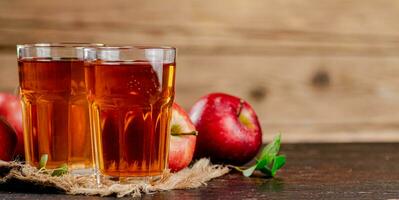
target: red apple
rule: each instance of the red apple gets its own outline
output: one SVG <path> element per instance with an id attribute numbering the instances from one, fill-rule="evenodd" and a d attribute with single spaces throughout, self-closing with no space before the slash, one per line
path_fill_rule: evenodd
<path id="1" fill-rule="evenodd" d="M 188 166 L 192 160 L 196 143 L 196 137 L 197 131 L 196 133 L 195 127 L 191 121 L 188 115 L 178 104 L 174 103 L 172 107 L 171 133 L 170 144 L 169 159 L 168 159 L 170 171 L 178 171 Z"/>
<path id="2" fill-rule="evenodd" d="M 24 154 L 24 139 L 23 135 L 22 118 L 22 108 L 21 103 L 19 97 L 16 96 L 11 94 L 5 93 L 0 93 L 0 116 L 2 116 L 11 126 L 15 131 L 17 134 L 17 140 L 18 140 L 16 149 L 15 154 L 23 156 Z"/>
<path id="3" fill-rule="evenodd" d="M 203 97 L 195 103 L 190 112 L 190 117 L 198 132 L 197 143 L 195 154 L 195 158 L 210 157 L 212 161 L 236 165 L 241 165 L 246 163 L 256 156 L 262 143 L 262 131 L 256 114 L 250 105 L 245 101 L 237 97 L 221 93 L 213 93 Z"/>
<path id="4" fill-rule="evenodd" d="M 0 119 L 0 160 L 8 161 L 12 160 L 16 148 L 17 142 L 17 137 L 15 132 L 8 122 L 6 122 L 1 116 Z"/>

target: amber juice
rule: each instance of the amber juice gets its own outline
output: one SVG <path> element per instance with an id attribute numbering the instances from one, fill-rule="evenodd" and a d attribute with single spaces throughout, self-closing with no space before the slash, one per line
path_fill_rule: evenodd
<path id="1" fill-rule="evenodd" d="M 25 154 L 27 162 L 33 165 L 37 166 L 42 155 L 47 154 L 48 156 L 47 168 L 55 168 L 63 164 L 68 164 L 69 169 L 77 169 L 92 168 L 92 158 L 89 122 L 88 106 L 85 89 L 83 61 L 75 59 L 64 59 L 52 60 L 51 58 L 45 59 L 40 59 L 30 58 L 30 59 L 18 59 L 20 85 L 22 98 L 24 127 L 25 150 Z"/>
<path id="2" fill-rule="evenodd" d="M 145 61 L 123 62 L 108 62 L 96 61 L 85 67 L 88 96 L 94 127 L 95 152 L 98 168 L 102 174 L 114 177 L 153 176 L 160 175 L 167 165 L 169 138 L 169 123 L 171 116 L 171 107 L 174 97 L 175 63 L 150 63 Z"/>

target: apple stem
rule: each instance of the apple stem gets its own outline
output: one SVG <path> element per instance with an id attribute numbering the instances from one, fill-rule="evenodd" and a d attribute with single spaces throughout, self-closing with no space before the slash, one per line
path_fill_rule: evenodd
<path id="1" fill-rule="evenodd" d="M 237 113 L 237 117 L 239 117 L 243 108 L 244 101 L 241 99 L 240 100 L 239 107 Z"/>
<path id="2" fill-rule="evenodd" d="M 198 135 L 198 131 L 190 131 L 192 132 L 180 133 L 171 133 L 172 136 L 177 136 L 192 135 L 197 136 Z"/>

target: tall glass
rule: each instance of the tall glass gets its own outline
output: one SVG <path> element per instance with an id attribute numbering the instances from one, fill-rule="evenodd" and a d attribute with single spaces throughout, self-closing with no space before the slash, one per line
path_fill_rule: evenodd
<path id="1" fill-rule="evenodd" d="M 91 118 L 93 126 L 94 152 L 96 164 L 103 177 L 113 177 L 121 179 L 131 177 L 152 177 L 160 175 L 167 166 L 169 143 L 169 124 L 171 117 L 171 108 L 173 103 L 175 91 L 175 49 L 170 47 L 148 47 L 127 46 L 123 47 L 109 47 L 87 48 L 85 54 L 86 63 L 85 72 Z"/>
<path id="2" fill-rule="evenodd" d="M 63 164 L 67 164 L 69 169 L 78 173 L 86 171 L 93 168 L 93 164 L 91 142 L 88 107 L 85 88 L 84 75 L 83 47 L 103 46 L 99 44 L 65 43 L 53 43 L 51 44 L 35 44 L 17 45 L 20 91 L 22 96 L 24 136 L 25 144 L 25 153 L 26 161 L 32 165 L 37 166 L 42 156 L 48 154 L 47 168 L 56 168 Z"/>

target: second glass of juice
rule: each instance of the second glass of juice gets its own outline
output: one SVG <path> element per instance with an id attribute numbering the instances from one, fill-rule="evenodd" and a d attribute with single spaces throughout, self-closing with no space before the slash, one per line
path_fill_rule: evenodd
<path id="1" fill-rule="evenodd" d="M 50 44 L 29 44 L 17 46 L 20 88 L 23 110 L 23 120 L 26 162 L 37 167 L 42 156 L 47 155 L 48 158 L 46 168 L 56 168 L 66 163 L 72 172 L 81 173 L 85 173 L 90 172 L 93 167 L 92 150 L 88 106 L 84 78 L 83 47 L 103 46 L 99 44 L 65 43 L 52 43 Z"/>
<path id="2" fill-rule="evenodd" d="M 160 175 L 167 166 L 169 143 L 169 125 L 171 117 L 171 108 L 173 103 L 175 91 L 175 49 L 170 47 L 141 47 L 135 46 L 111 47 L 85 48 L 85 73 L 90 111 L 93 128 L 94 154 L 98 170 L 103 176 L 121 179 L 132 177 L 155 177 Z"/>

